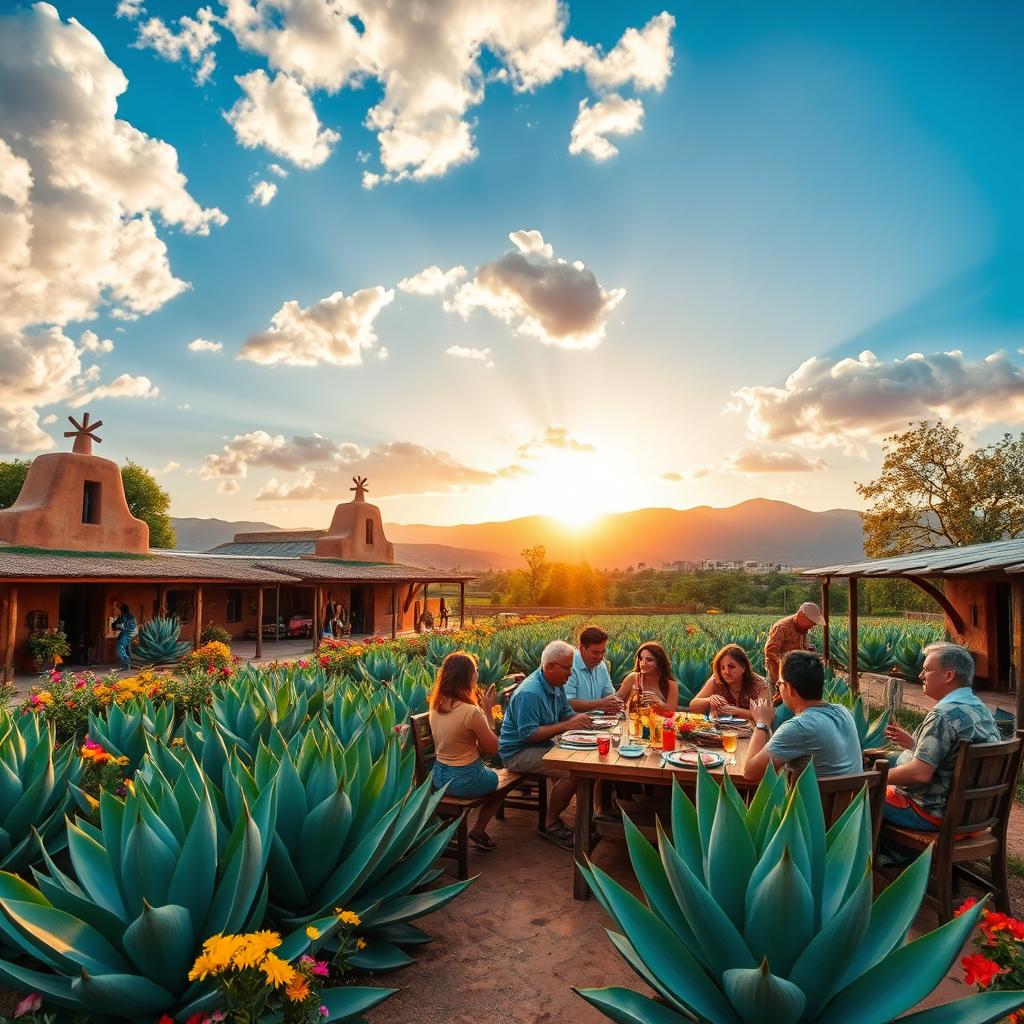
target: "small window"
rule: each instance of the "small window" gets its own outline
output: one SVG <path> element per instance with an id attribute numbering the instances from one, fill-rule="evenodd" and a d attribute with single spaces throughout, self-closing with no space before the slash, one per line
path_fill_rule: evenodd
<path id="1" fill-rule="evenodd" d="M 242 605 L 243 593 L 241 589 L 230 589 L 227 591 L 226 614 L 226 621 L 229 623 L 239 623 L 242 619 Z"/>
<path id="2" fill-rule="evenodd" d="M 980 619 L 979 612 L 979 606 L 976 604 L 970 604 L 970 618 L 972 627 L 978 628 Z"/>
<path id="3" fill-rule="evenodd" d="M 374 521 L 368 518 L 365 523 L 365 542 L 368 546 L 372 546 L 374 543 Z"/>
<path id="4" fill-rule="evenodd" d="M 100 506 L 101 486 L 100 482 L 86 481 L 84 484 L 82 514 L 82 522 L 86 524 L 100 524 Z"/>

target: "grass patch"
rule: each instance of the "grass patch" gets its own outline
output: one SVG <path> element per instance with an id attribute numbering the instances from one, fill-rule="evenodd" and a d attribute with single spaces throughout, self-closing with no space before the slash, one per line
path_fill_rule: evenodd
<path id="1" fill-rule="evenodd" d="M 1007 869 L 1009 874 L 1017 877 L 1024 878 L 1024 856 L 1011 853 L 1007 857 Z"/>

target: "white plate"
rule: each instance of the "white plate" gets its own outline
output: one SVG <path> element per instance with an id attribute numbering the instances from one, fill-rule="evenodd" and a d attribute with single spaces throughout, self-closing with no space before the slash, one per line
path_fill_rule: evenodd
<path id="1" fill-rule="evenodd" d="M 591 747 L 596 748 L 597 744 L 597 736 L 595 732 L 591 731 L 571 731 L 562 734 L 561 742 L 565 744 L 570 744 L 577 747 Z"/>
<path id="2" fill-rule="evenodd" d="M 645 747 L 637 745 L 620 745 L 618 751 L 620 755 L 629 758 L 640 758 L 646 755 L 647 751 Z"/>
<path id="3" fill-rule="evenodd" d="M 699 758 L 707 768 L 711 769 L 721 766 L 725 759 L 721 754 L 703 750 L 682 750 L 663 753 L 663 757 L 666 762 L 676 767 L 695 769 Z"/>

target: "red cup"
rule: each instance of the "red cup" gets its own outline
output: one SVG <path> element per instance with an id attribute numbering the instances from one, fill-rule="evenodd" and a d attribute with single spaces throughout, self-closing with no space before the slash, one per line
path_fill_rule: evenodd
<path id="1" fill-rule="evenodd" d="M 597 751 L 600 756 L 607 756 L 610 750 L 611 740 L 610 735 L 601 735 L 597 737 Z"/>

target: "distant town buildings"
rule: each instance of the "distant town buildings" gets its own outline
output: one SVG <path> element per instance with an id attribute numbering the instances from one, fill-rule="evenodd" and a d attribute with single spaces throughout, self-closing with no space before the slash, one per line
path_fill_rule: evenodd
<path id="1" fill-rule="evenodd" d="M 770 573 L 793 573 L 799 569 L 789 563 L 762 561 L 752 559 L 742 560 L 726 560 L 702 559 L 700 560 L 683 560 L 663 562 L 663 569 L 669 570 L 693 572 L 702 571 L 739 571 L 751 575 L 762 575 Z"/>

